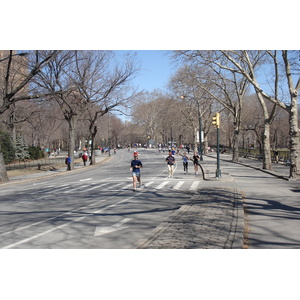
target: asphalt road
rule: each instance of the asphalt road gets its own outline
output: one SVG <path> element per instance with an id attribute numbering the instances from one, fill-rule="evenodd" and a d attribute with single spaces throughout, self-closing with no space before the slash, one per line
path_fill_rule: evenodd
<path id="1" fill-rule="evenodd" d="M 192 171 L 188 175 L 183 174 L 182 162 L 178 160 L 177 169 L 174 178 L 167 178 L 167 167 L 165 161 L 166 153 L 160 155 L 157 151 L 145 150 L 139 150 L 140 158 L 144 166 L 142 170 L 142 179 L 144 183 L 137 192 L 133 192 L 131 175 L 129 168 L 133 153 L 126 150 L 122 150 L 109 161 L 93 168 L 83 168 L 73 173 L 15 185 L 2 186 L 0 193 L 0 248 L 5 249 L 15 248 L 20 249 L 119 249 L 136 248 L 140 240 L 146 239 L 157 226 L 188 201 L 200 184 L 199 175 L 196 177 Z"/>

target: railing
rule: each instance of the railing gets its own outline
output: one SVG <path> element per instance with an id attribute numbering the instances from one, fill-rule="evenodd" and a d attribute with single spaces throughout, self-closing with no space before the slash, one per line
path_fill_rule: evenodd
<path id="1" fill-rule="evenodd" d="M 35 168 L 33 167 L 39 168 L 43 166 L 49 166 L 57 164 L 63 164 L 65 160 L 65 157 L 54 157 L 52 158 L 45 158 L 36 160 L 20 161 L 12 163 L 10 163 L 6 165 L 6 169 L 7 171 L 12 170 L 22 169 L 31 168 Z"/>
<path id="2" fill-rule="evenodd" d="M 262 155 L 260 153 L 258 149 L 254 149 L 248 148 L 250 149 L 239 149 L 239 152 L 240 156 L 250 158 L 258 159 L 262 159 Z M 290 151 L 288 150 L 277 150 L 278 154 L 278 161 L 284 163 L 288 162 L 290 159 Z M 276 161 L 275 152 L 275 150 L 271 150 L 271 159 L 274 163 Z"/>

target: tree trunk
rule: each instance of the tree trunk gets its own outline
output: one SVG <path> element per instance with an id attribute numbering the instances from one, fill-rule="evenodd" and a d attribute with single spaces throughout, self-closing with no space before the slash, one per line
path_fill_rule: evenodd
<path id="1" fill-rule="evenodd" d="M 0 183 L 4 182 L 8 182 L 9 180 L 6 169 L 3 155 L 0 148 Z"/>
<path id="2" fill-rule="evenodd" d="M 198 153 L 198 151 L 197 144 L 198 146 L 197 139 L 197 134 L 198 130 L 195 126 L 194 131 L 194 152 Z"/>
<path id="3" fill-rule="evenodd" d="M 290 124 L 290 178 L 292 179 L 296 179 L 300 178 L 300 160 L 298 156 L 300 152 L 299 132 L 298 123 L 297 101 L 297 96 L 292 98 L 292 102 L 289 120 Z"/>
<path id="4" fill-rule="evenodd" d="M 233 152 L 232 161 L 234 162 L 238 162 L 239 160 L 239 132 L 238 130 L 234 130 L 233 143 Z"/>
<path id="5" fill-rule="evenodd" d="M 264 126 L 264 130 L 262 138 L 262 143 L 263 161 L 263 169 L 270 170 L 272 170 L 271 158 L 270 145 L 270 128 L 271 124 L 269 122 L 265 122 Z"/>
<path id="6" fill-rule="evenodd" d="M 69 129 L 69 137 L 68 154 L 70 155 L 71 161 L 71 170 L 75 169 L 74 168 L 74 158 L 75 140 L 75 131 L 77 120 L 77 116 L 73 116 L 75 115 L 71 116 L 69 120 L 68 119 Z"/>
<path id="7" fill-rule="evenodd" d="M 240 125 L 240 121 L 238 121 L 238 117 L 237 116 L 233 116 L 237 119 L 236 120 L 234 123 L 234 127 L 233 144 L 233 150 L 232 161 L 234 162 L 238 162 L 239 160 L 239 136 L 240 130 L 239 132 Z"/>

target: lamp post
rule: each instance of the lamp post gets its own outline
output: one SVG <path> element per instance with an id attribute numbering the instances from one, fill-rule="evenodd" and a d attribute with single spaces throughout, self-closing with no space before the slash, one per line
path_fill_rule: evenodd
<path id="1" fill-rule="evenodd" d="M 219 130 L 220 126 L 220 113 L 217 112 L 213 118 L 212 119 L 212 125 L 215 125 L 217 130 L 217 163 L 216 178 L 221 177 L 220 160 L 220 142 L 219 144 L 220 138 Z"/>
<path id="2" fill-rule="evenodd" d="M 199 101 L 197 101 L 198 109 L 198 113 L 199 129 L 199 147 L 200 161 L 203 161 L 203 153 L 202 136 L 202 123 L 200 110 L 200 106 Z"/>

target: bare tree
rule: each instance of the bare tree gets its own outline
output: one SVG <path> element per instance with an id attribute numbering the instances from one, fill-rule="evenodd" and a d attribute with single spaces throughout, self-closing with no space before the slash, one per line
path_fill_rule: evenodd
<path id="1" fill-rule="evenodd" d="M 130 80 L 135 76 L 138 70 L 138 66 L 136 64 L 134 55 L 125 54 L 124 63 L 120 64 L 113 61 L 114 57 L 112 51 L 75 51 L 76 66 L 70 75 L 73 84 L 77 89 L 82 99 L 87 105 L 87 119 L 89 123 L 88 127 L 91 144 L 91 164 L 95 164 L 94 152 L 95 138 L 98 130 L 97 123 L 99 118 L 116 108 L 122 106 L 126 106 L 129 101 L 135 97 L 135 91 L 130 88 L 129 85 Z"/>
<path id="2" fill-rule="evenodd" d="M 17 55 L 14 50 L 10 50 L 8 56 L 0 59 L 0 63 L 3 68 L 3 72 L 4 78 L 1 78 L 2 83 L 2 91 L 0 101 L 0 116 L 18 102 L 26 100 L 49 96 L 49 92 L 43 95 L 39 93 L 34 89 L 31 89 L 29 84 L 45 66 L 46 66 L 55 58 L 59 51 L 32 51 L 26 60 L 24 66 L 24 61 L 16 62 L 22 64 L 22 68 L 15 68 L 14 62 Z M 9 180 L 7 174 L 2 153 L 0 148 L 0 182 L 4 182 Z"/>
<path id="3" fill-rule="evenodd" d="M 197 145 L 197 133 L 202 130 L 203 134 L 203 141 L 199 139 L 199 144 L 203 144 L 205 146 L 199 145 L 201 149 L 200 154 L 207 152 L 208 146 L 207 137 L 212 128 L 211 121 L 214 108 L 216 105 L 213 100 L 215 98 L 211 96 L 212 92 L 212 83 L 205 74 L 207 74 L 207 69 L 196 65 L 184 65 L 170 81 L 170 86 L 177 95 L 181 95 L 183 105 L 180 108 L 181 112 L 184 116 L 190 126 L 193 130 L 194 136 L 194 144 Z"/>
<path id="4" fill-rule="evenodd" d="M 221 62 L 225 61 L 223 60 L 218 51 L 174 51 L 174 57 L 178 59 L 179 58 L 190 64 L 194 70 L 196 79 L 193 84 L 201 89 L 220 104 L 232 114 L 233 118 L 233 154 L 232 161 L 238 161 L 239 157 L 239 137 L 241 125 L 241 116 L 243 104 L 243 100 L 249 84 L 245 78 L 233 70 L 222 68 Z"/>
<path id="5" fill-rule="evenodd" d="M 280 75 L 279 65 L 280 63 L 277 55 L 277 51 L 262 51 L 262 53 L 257 55 L 265 56 L 268 55 L 272 60 L 274 73 L 273 80 L 274 86 L 273 95 L 264 91 L 259 84 L 256 76 L 255 75 L 255 61 L 253 51 L 241 51 L 238 56 L 232 55 L 232 52 L 226 51 L 221 51 L 224 55 L 233 65 L 236 71 L 240 73 L 247 78 L 254 88 L 256 92 L 264 112 L 265 120 L 265 128 L 263 142 L 263 147 L 265 160 L 263 168 L 269 169 L 271 160 L 270 153 L 270 125 L 273 121 L 276 109 L 276 105 L 278 105 L 289 113 L 290 139 L 290 153 L 291 157 L 290 172 L 290 178 L 296 179 L 300 177 L 300 159 L 299 157 L 300 149 L 298 119 L 298 109 L 297 105 L 298 99 L 298 94 L 300 87 L 300 82 L 299 61 L 297 61 L 299 54 L 291 51 L 283 50 L 281 52 L 285 73 Z M 281 75 L 285 76 L 290 97 L 289 105 L 283 97 L 280 101 L 278 93 L 278 84 L 281 78 Z M 266 99 L 275 105 L 269 115 L 265 103 L 265 99 Z M 246 63 L 249 69 L 245 70 L 240 63 L 241 60 Z M 296 79 L 296 84 L 294 84 L 294 79 Z"/>

